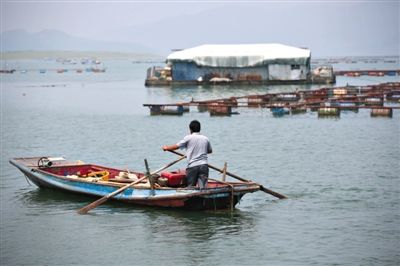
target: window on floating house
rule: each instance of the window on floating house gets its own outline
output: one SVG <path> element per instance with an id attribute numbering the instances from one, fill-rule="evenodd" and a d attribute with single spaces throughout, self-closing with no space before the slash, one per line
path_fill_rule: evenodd
<path id="1" fill-rule="evenodd" d="M 300 65 L 291 65 L 291 70 L 300 69 Z"/>

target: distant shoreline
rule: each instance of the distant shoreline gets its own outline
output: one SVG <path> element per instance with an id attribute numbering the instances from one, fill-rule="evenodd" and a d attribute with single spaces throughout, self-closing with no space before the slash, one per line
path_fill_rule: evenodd
<path id="1" fill-rule="evenodd" d="M 50 59 L 65 58 L 79 60 L 85 58 L 93 58 L 101 60 L 117 60 L 140 61 L 150 61 L 148 62 L 157 61 L 163 61 L 166 59 L 162 56 L 148 53 L 137 53 L 106 51 L 12 51 L 8 52 L 1 52 L 1 60 L 13 60 L 36 59 Z"/>
<path id="2" fill-rule="evenodd" d="M 2 61 L 11 60 L 46 60 L 67 59 L 79 61 L 83 59 L 108 60 L 120 60 L 131 61 L 134 63 L 165 63 L 166 56 L 148 53 L 143 53 L 107 51 L 73 51 L 51 50 L 46 51 L 12 51 L 0 52 L 1 58 Z M 400 60 L 399 55 L 380 55 L 362 56 L 358 55 L 352 56 L 337 56 L 315 57 L 312 58 L 311 63 L 323 62 L 330 63 L 331 60 L 335 61 L 364 60 L 368 58 L 381 59 L 385 59 L 390 58 L 398 61 Z"/>

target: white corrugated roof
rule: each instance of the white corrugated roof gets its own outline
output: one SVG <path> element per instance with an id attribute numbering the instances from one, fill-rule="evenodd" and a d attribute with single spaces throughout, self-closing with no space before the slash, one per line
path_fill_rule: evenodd
<path id="1" fill-rule="evenodd" d="M 281 44 L 245 44 L 213 45 L 207 44 L 172 53 L 167 57 L 167 61 L 193 61 L 199 65 L 209 66 L 240 67 L 253 66 L 262 64 L 271 61 L 299 60 L 304 61 L 310 58 L 311 54 L 310 50 L 306 49 L 289 46 Z"/>

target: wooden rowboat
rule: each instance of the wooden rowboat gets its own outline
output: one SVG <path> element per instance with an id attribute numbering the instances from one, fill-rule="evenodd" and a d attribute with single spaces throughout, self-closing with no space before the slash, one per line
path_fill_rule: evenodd
<path id="1" fill-rule="evenodd" d="M 74 193 L 84 194 L 97 197 L 103 197 L 132 182 L 132 178 L 139 179 L 145 175 L 144 173 L 129 171 L 92 164 L 81 163 L 80 161 L 74 162 L 67 161 L 60 157 L 56 158 L 44 157 L 32 157 L 28 158 L 15 158 L 10 160 L 10 163 L 16 167 L 30 180 L 40 188 L 47 188 Z M 133 204 L 152 206 L 179 208 L 193 210 L 218 209 L 225 209 L 234 207 L 246 193 L 251 193 L 260 190 L 260 185 L 250 182 L 234 182 L 208 181 L 207 188 L 200 190 L 197 188 L 187 188 L 182 185 L 168 186 L 162 186 L 156 183 L 151 186 L 149 180 L 145 179 L 144 182 L 131 186 L 122 192 L 114 196 L 113 199 Z M 126 178 L 122 178 L 120 173 L 127 173 Z M 95 175 L 99 172 L 99 176 Z"/>

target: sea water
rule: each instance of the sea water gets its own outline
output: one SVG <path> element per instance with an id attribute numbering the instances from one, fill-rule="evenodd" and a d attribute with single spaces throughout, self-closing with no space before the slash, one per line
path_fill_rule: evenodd
<path id="1" fill-rule="evenodd" d="M 369 109 L 360 109 L 358 113 L 348 111 L 333 119 L 319 119 L 315 112 L 275 118 L 268 109 L 239 109 L 240 115 L 229 117 L 210 117 L 208 113 L 200 113 L 194 108 L 180 117 L 152 116 L 142 103 L 165 103 L 284 91 L 315 89 L 323 86 L 268 86 L 246 87 L 212 86 L 144 87 L 144 81 L 149 64 L 133 64 L 128 61 L 106 61 L 106 73 L 76 72 L 72 70 L 61 74 L 51 71 L 40 74 L 39 70 L 55 63 L 40 60 L 14 62 L 19 68 L 29 70 L 1 76 L 1 265 L 398 265 L 400 261 L 400 154 L 399 141 L 400 111 L 395 110 L 392 118 L 371 118 Z M 202 122 L 202 133 L 209 137 L 214 151 L 209 160 L 210 164 L 221 167 L 227 161 L 229 171 L 262 184 L 266 187 L 289 196 L 288 200 L 279 200 L 262 192 L 245 195 L 234 211 L 211 211 L 195 212 L 135 206 L 112 202 L 108 202 L 91 211 L 88 215 L 80 215 L 75 212 L 95 199 L 38 188 L 27 181 L 22 173 L 8 163 L 9 158 L 35 156 L 62 156 L 69 159 L 141 171 L 145 170 L 144 159 L 148 159 L 151 169 L 156 169 L 176 159 L 175 155 L 161 151 L 161 146 L 175 143 L 189 133 L 188 124 L 193 118 Z M 336 85 L 363 85 L 394 81 L 399 81 L 399 77 L 363 77 L 354 78 L 338 77 Z M 186 164 L 180 163 L 171 169 L 184 168 Z M 219 178 L 219 173 L 211 172 L 212 177 Z"/>

